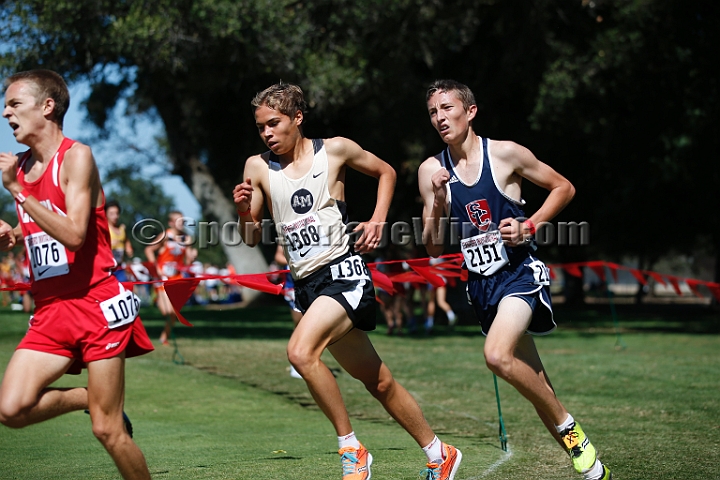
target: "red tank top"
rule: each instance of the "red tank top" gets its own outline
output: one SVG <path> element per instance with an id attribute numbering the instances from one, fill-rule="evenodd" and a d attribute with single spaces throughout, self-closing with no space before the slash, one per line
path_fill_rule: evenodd
<path id="1" fill-rule="evenodd" d="M 32 285 L 31 292 L 36 301 L 44 301 L 85 290 L 110 276 L 116 264 L 110 248 L 109 228 L 103 205 L 91 210 L 84 245 L 76 252 L 70 251 L 59 242 L 44 232 L 24 210 L 21 204 L 16 203 L 18 216 L 24 237 Z M 64 160 L 65 153 L 75 142 L 69 138 L 64 138 L 59 149 L 39 179 L 31 183 L 25 180 L 24 165 L 31 155 L 30 150 L 21 156 L 17 175 L 18 181 L 22 187 L 48 209 L 62 216 L 66 216 L 65 195 L 60 186 L 60 168 Z"/>

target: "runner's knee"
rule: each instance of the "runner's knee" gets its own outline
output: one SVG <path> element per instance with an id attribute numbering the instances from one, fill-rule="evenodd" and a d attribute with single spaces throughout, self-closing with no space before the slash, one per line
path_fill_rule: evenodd
<path id="1" fill-rule="evenodd" d="M 127 435 L 123 425 L 122 420 L 118 421 L 105 417 L 100 419 L 93 419 L 92 431 L 94 436 L 107 448 L 111 447 L 123 438 L 124 435 Z"/>
<path id="2" fill-rule="evenodd" d="M 319 356 L 311 349 L 297 343 L 292 343 L 288 345 L 287 354 L 289 362 L 300 372 L 307 368 L 311 365 L 319 361 Z"/>
<path id="3" fill-rule="evenodd" d="M 22 405 L 18 402 L 2 398 L 0 398 L 0 423 L 11 428 L 21 428 L 27 425 L 27 424 L 24 418 Z"/>
<path id="4" fill-rule="evenodd" d="M 484 350 L 484 354 L 487 367 L 494 373 L 502 378 L 508 378 L 511 374 L 511 369 L 514 358 L 512 353 L 506 351 L 486 344 Z"/>
<path id="5" fill-rule="evenodd" d="M 376 398 L 382 398 L 388 395 L 391 391 L 395 383 L 393 376 L 388 372 L 385 374 L 381 373 L 379 376 L 371 379 L 360 379 L 363 383 L 368 391 Z"/>

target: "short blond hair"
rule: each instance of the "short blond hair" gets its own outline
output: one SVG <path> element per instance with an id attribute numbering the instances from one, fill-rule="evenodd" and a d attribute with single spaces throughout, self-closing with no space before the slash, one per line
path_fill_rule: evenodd
<path id="1" fill-rule="evenodd" d="M 292 118 L 299 111 L 305 114 L 307 106 L 302 89 L 296 85 L 288 83 L 280 82 L 269 87 L 261 92 L 257 93 L 251 102 L 254 110 L 264 105 Z"/>

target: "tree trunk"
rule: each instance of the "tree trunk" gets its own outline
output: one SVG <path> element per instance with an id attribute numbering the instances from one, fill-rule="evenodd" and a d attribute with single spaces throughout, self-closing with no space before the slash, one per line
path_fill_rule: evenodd
<path id="1" fill-rule="evenodd" d="M 221 190 L 204 164 L 198 158 L 194 157 L 189 160 L 189 185 L 195 197 L 201 206 L 204 216 L 217 219 L 217 227 L 212 227 L 208 225 L 198 225 L 196 230 L 199 242 L 198 247 L 203 248 L 202 241 L 219 241 L 229 261 L 235 267 L 237 274 L 246 274 L 264 272 L 268 270 L 268 265 L 259 248 L 251 248 L 243 243 L 237 230 L 237 217 L 234 205 L 231 200 L 231 192 L 225 192 Z M 251 300 L 257 297 L 260 292 L 246 288 L 243 292 L 244 299 Z"/>
<path id="2" fill-rule="evenodd" d="M 638 283 L 638 290 L 635 296 L 635 304 L 639 304 L 643 303 L 643 300 L 649 291 L 650 287 L 649 283 L 643 286 L 639 281 Z M 638 270 L 647 270 L 646 266 L 647 260 L 645 255 L 641 254 L 638 258 Z"/>
<path id="3" fill-rule="evenodd" d="M 167 139 L 170 146 L 171 160 L 174 167 L 173 172 L 181 176 L 201 206 L 204 217 L 217 219 L 217 235 L 213 237 L 208 225 L 196 225 L 196 235 L 198 239 L 198 248 L 202 248 L 203 234 L 208 241 L 220 241 L 224 252 L 238 274 L 260 273 L 268 270 L 268 265 L 259 248 L 250 248 L 241 241 L 236 225 L 238 219 L 231 199 L 231 192 L 222 191 L 205 164 L 200 160 L 197 148 L 192 141 L 195 136 L 188 129 L 192 121 L 186 118 L 189 112 L 194 112 L 195 105 L 189 96 L 183 96 L 181 89 L 176 88 L 178 80 L 160 76 L 154 76 L 149 71 L 144 85 L 148 88 L 148 95 L 152 98 L 165 127 Z M 246 288 L 243 293 L 245 299 L 250 301 L 259 296 L 260 292 Z"/>

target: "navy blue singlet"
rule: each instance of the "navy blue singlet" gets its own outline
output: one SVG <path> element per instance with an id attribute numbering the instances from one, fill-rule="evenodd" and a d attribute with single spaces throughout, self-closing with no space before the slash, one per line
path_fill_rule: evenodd
<path id="1" fill-rule="evenodd" d="M 535 246 L 533 241 L 530 246 L 506 247 L 509 263 L 490 276 L 485 276 L 469 271 L 467 289 L 468 299 L 473 306 L 482 326 L 483 333 L 487 334 L 497 313 L 497 306 L 504 297 L 516 296 L 526 301 L 533 311 L 533 317 L 528 329 L 528 333 L 539 334 L 550 333 L 556 326 L 553 319 L 549 287 L 538 282 L 532 265 L 546 267 L 541 262 L 532 256 Z M 480 138 L 482 146 L 482 163 L 478 178 L 471 184 L 465 184 L 457 174 L 448 147 L 441 155 L 442 165 L 450 173 L 449 188 L 449 209 L 451 217 L 460 221 L 462 226 L 459 233 L 462 239 L 498 229 L 500 221 L 506 218 L 524 219 L 525 215 L 522 206 L 525 202 L 515 200 L 506 195 L 498 186 L 493 175 L 488 149 L 488 139 Z"/>

